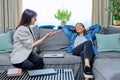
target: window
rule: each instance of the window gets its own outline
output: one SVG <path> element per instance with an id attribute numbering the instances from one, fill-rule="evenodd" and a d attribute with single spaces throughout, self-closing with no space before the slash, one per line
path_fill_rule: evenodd
<path id="1" fill-rule="evenodd" d="M 54 16 L 54 15 L 58 9 L 66 9 L 70 11 L 72 11 L 72 15 L 70 19 L 71 20 L 66 23 L 69 25 L 74 25 L 78 22 L 81 22 L 87 27 L 91 25 L 91 20 L 92 4 L 92 0 L 23 0 L 23 10 L 27 8 L 30 9 L 31 9 L 37 12 L 38 16 L 37 17 L 37 24 L 42 25 L 49 25 L 47 24 L 58 26 L 60 25 L 60 21 L 57 20 Z"/>

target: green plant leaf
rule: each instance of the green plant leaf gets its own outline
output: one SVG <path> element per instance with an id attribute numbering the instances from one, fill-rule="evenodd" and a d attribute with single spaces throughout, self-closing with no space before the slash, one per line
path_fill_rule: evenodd
<path id="1" fill-rule="evenodd" d="M 120 13 L 119 8 L 120 10 L 120 4 L 119 0 L 109 0 L 110 5 L 106 8 L 105 9 L 108 13 L 112 13 L 114 16 L 115 14 L 119 15 Z"/>
<path id="2" fill-rule="evenodd" d="M 67 10 L 62 9 L 58 9 L 56 14 L 54 14 L 55 18 L 61 21 L 61 22 L 63 21 L 67 22 L 65 21 L 69 21 L 71 16 L 72 12 Z"/>

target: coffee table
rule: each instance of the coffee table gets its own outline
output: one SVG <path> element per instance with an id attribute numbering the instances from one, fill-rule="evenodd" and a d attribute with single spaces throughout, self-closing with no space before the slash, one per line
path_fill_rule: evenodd
<path id="1" fill-rule="evenodd" d="M 74 80 L 73 72 L 72 69 L 55 69 L 57 72 L 57 74 L 50 74 L 52 75 L 48 74 L 50 75 L 35 76 L 29 76 L 28 72 L 22 72 L 24 73 L 20 76 L 15 76 L 9 77 L 6 75 L 7 71 L 3 72 L 0 76 L 0 80 Z"/>

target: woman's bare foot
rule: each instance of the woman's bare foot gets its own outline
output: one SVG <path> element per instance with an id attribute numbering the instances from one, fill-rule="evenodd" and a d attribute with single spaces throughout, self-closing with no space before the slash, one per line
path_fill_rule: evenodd
<path id="1" fill-rule="evenodd" d="M 85 80 L 89 80 L 89 78 L 85 78 Z"/>

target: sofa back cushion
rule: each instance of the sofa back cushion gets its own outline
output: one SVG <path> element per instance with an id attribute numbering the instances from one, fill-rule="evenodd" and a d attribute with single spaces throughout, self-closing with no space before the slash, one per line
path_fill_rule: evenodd
<path id="1" fill-rule="evenodd" d="M 52 25 L 42 25 L 38 27 L 41 28 L 48 29 L 52 29 L 56 26 Z"/>
<path id="2" fill-rule="evenodd" d="M 11 41 L 12 39 L 11 43 L 13 44 L 14 40 L 13 38 L 15 30 L 16 29 L 7 29 L 6 32 L 9 32 L 11 36 Z"/>
<path id="3" fill-rule="evenodd" d="M 38 26 L 39 25 L 33 25 L 35 26 L 31 26 L 32 33 L 33 33 L 36 40 L 38 40 L 40 38 L 39 33 L 40 35 L 40 30 Z"/>
<path id="4" fill-rule="evenodd" d="M 97 43 L 98 49 L 99 52 L 108 51 L 120 51 L 120 33 L 115 33 L 117 34 L 96 34 Z"/>
<path id="5" fill-rule="evenodd" d="M 107 30 L 107 28 L 103 26 L 102 26 L 99 32 L 97 33 L 100 34 L 106 34 Z M 95 39 L 93 42 L 94 46 L 97 48 L 98 48 L 97 44 L 97 40 Z M 92 33 L 90 31 L 87 33 Z"/>
<path id="6" fill-rule="evenodd" d="M 111 34 L 120 33 L 120 27 L 113 27 L 107 26 L 109 27 L 102 26 L 99 32 L 99 34 Z M 94 43 L 97 48 L 98 48 L 98 45 L 97 42 L 98 44 L 97 40 L 94 40 Z"/>
<path id="7" fill-rule="evenodd" d="M 11 33 L 9 32 L 4 33 L 0 34 L 0 53 L 11 52 L 12 52 L 13 48 L 12 44 Z"/>
<path id="8" fill-rule="evenodd" d="M 46 33 L 53 31 L 57 31 L 56 35 L 47 39 L 42 43 L 40 45 L 38 48 L 40 51 L 48 51 L 61 50 L 66 50 L 66 48 L 67 48 L 69 44 L 69 40 L 68 39 L 64 33 L 62 29 L 61 30 L 47 29 L 40 28 L 40 35 L 39 35 L 41 39 Z"/>
<path id="9" fill-rule="evenodd" d="M 111 26 L 107 27 L 102 26 L 99 32 L 99 34 L 111 34 L 120 33 L 120 27 L 109 27 Z"/>
<path id="10" fill-rule="evenodd" d="M 107 34 L 109 34 L 120 33 L 120 27 L 107 27 L 106 35 Z"/>

